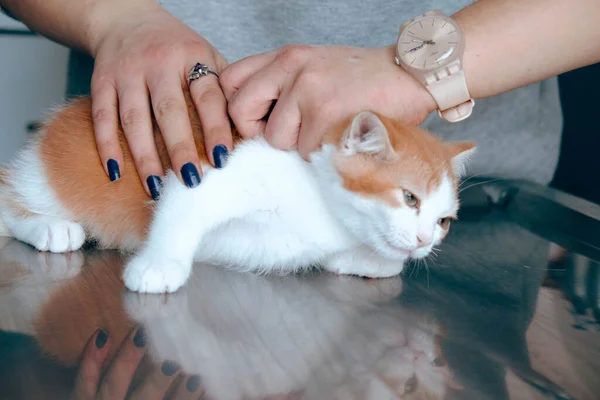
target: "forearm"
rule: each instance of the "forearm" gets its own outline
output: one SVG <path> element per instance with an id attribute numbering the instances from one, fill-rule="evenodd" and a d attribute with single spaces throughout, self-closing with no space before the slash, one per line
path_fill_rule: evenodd
<path id="1" fill-rule="evenodd" d="M 600 61 L 600 2 L 596 0 L 480 0 L 456 13 L 453 17 L 464 32 L 466 42 L 464 58 L 464 67 L 470 93 L 475 98 L 488 97 L 548 78 L 573 69 L 595 63 Z"/>
<path id="2" fill-rule="evenodd" d="M 75 1 L 69 0 L 0 0 L 3 7 L 29 27 L 40 34 L 65 45 L 79 49 L 91 54 L 96 41 L 110 22 L 128 13 L 150 7 L 156 7 L 157 3 L 153 0 L 79 0 Z"/>

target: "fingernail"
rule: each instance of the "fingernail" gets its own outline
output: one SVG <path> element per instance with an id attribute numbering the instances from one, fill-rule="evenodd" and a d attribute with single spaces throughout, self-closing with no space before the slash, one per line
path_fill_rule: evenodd
<path id="1" fill-rule="evenodd" d="M 199 375 L 193 375 L 188 378 L 188 379 L 186 383 L 186 387 L 188 391 L 193 393 L 193 392 L 197 391 L 200 385 L 201 380 Z"/>
<path id="2" fill-rule="evenodd" d="M 201 181 L 198 171 L 196 167 L 193 163 L 186 163 L 181 169 L 181 174 L 183 179 L 186 186 L 193 188 L 199 185 Z"/>
<path id="3" fill-rule="evenodd" d="M 108 339 L 108 334 L 103 330 L 101 329 L 100 328 L 95 341 L 95 347 L 96 345 L 97 349 L 102 349 L 105 345 Z"/>
<path id="4" fill-rule="evenodd" d="M 147 339 L 144 328 L 140 327 L 135 335 L 133 339 L 134 345 L 139 348 L 143 347 L 146 345 Z"/>
<path id="5" fill-rule="evenodd" d="M 119 179 L 120 177 L 120 171 L 119 166 L 117 161 L 113 159 L 109 159 L 107 162 L 107 166 L 109 177 L 111 181 L 115 181 Z"/>
<path id="6" fill-rule="evenodd" d="M 227 160 L 228 152 L 227 147 L 221 144 L 216 146 L 215 146 L 212 153 L 214 161 L 216 168 L 220 169 L 224 166 Z"/>
<path id="7" fill-rule="evenodd" d="M 162 187 L 162 181 L 160 177 L 154 175 L 150 175 L 146 180 L 147 185 L 153 200 L 155 201 L 159 199 L 160 195 L 160 191 Z"/>
<path id="8" fill-rule="evenodd" d="M 166 376 L 171 376 L 177 372 L 180 368 L 179 364 L 173 361 L 164 361 L 161 368 L 161 372 Z"/>

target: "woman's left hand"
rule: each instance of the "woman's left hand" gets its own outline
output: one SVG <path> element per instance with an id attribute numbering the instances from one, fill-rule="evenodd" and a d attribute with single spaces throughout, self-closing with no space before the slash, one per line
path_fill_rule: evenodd
<path id="1" fill-rule="evenodd" d="M 282 149 L 297 149 L 304 158 L 319 145 L 322 136 L 331 124 L 364 110 L 369 110 L 418 126 L 437 105 L 425 87 L 394 63 L 394 47 L 368 49 L 349 47 L 317 47 L 298 45 L 289 45 L 271 52 L 248 57 L 228 66 L 221 74 L 220 82 L 228 102 L 229 114 L 241 135 L 248 138 L 263 134 L 274 147 Z M 272 106 L 274 100 L 276 103 L 267 120 L 265 118 Z"/>

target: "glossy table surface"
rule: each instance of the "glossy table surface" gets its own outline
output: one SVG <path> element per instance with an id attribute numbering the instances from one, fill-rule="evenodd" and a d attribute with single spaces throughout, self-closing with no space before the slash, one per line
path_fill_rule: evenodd
<path id="1" fill-rule="evenodd" d="M 42 253 L 12 239 L 0 238 L 0 399 L 122 398 L 126 391 L 131 398 L 167 398 L 254 399 L 552 399 L 600 399 L 600 338 L 599 327 L 600 207 L 550 189 L 521 182 L 498 181 L 479 184 L 463 192 L 463 209 L 436 257 L 409 267 L 401 278 L 371 280 L 316 272 L 300 276 L 261 276 L 227 271 L 217 266 L 197 265 L 186 287 L 172 295 L 142 295 L 125 291 L 119 276 L 125 259 L 117 253 L 88 249 L 67 255 Z M 109 334 L 100 378 L 81 366 L 86 345 L 93 350 L 99 327 Z M 134 347 L 133 337 L 143 326 L 144 347 Z M 549 258 L 557 248 L 555 243 L 568 250 L 566 256 Z M 196 391 L 185 390 L 190 384 Z"/>

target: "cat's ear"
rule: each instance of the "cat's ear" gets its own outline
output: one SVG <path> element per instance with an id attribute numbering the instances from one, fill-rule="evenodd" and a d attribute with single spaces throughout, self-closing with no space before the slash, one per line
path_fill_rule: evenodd
<path id="1" fill-rule="evenodd" d="M 349 156 L 361 153 L 375 155 L 384 158 L 394 152 L 390 142 L 388 132 L 385 126 L 377 115 L 368 111 L 364 111 L 355 116 L 350 126 L 346 128 L 342 140 L 342 152 Z"/>
<path id="2" fill-rule="evenodd" d="M 448 144 L 448 148 L 450 155 L 453 172 L 456 177 L 463 177 L 466 173 L 466 166 L 470 159 L 476 151 L 476 147 L 475 143 L 471 142 L 454 142 Z"/>

